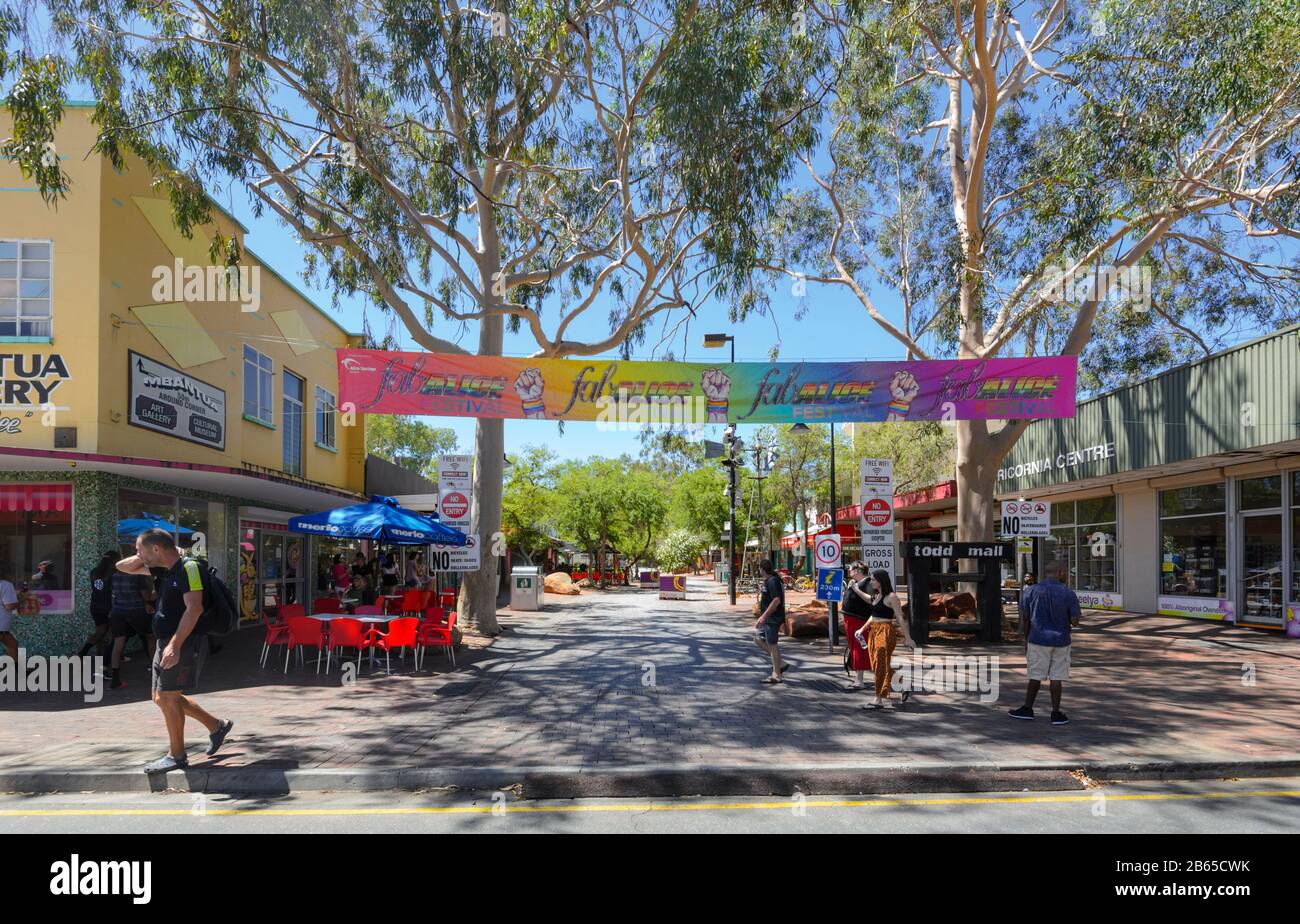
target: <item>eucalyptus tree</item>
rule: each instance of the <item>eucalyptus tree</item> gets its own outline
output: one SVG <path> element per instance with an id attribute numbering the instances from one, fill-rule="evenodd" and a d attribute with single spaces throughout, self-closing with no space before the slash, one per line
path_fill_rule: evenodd
<path id="1" fill-rule="evenodd" d="M 903 0 L 888 4 L 810 2 L 807 16 L 833 82 L 826 117 L 833 129 L 804 155 L 805 181 L 765 223 L 772 247 L 757 259 L 761 273 L 842 288 L 911 358 L 1079 355 L 1084 385 L 1095 388 L 1181 360 L 1230 338 L 1297 319 L 1300 284 L 1295 243 L 1300 222 L 1297 158 L 1300 154 L 1300 6 L 1292 0 L 1152 0 L 1142 3 L 1063 0 Z M 1028 421 L 955 421 L 960 539 L 991 538 L 996 468 L 1022 434 Z"/>
<path id="2" fill-rule="evenodd" d="M 634 348 L 655 322 L 669 323 L 732 283 L 759 242 L 746 213 L 771 198 L 786 169 L 785 150 L 808 144 L 817 113 L 803 94 L 805 55 L 788 55 L 789 3 L 759 0 L 577 0 L 549 3 L 463 3 L 458 0 L 0 0 L 0 71 L 15 129 L 5 148 L 50 200 L 74 194 L 56 160 L 45 157 L 69 95 L 93 94 L 98 151 L 121 169 L 131 154 L 143 159 L 185 233 L 205 230 L 214 189 L 243 189 L 258 212 L 274 215 L 309 249 L 309 274 L 341 296 L 360 295 L 426 350 L 501 355 L 507 329 L 526 333 L 540 357 L 583 356 Z M 501 529 L 503 422 L 481 418 L 476 429 L 477 474 L 472 500 L 472 530 L 485 538 Z M 462 618 L 495 633 L 496 562 L 487 557 L 461 593 Z M 231 264 L 239 259 L 239 241 L 212 236 L 212 255 Z"/>

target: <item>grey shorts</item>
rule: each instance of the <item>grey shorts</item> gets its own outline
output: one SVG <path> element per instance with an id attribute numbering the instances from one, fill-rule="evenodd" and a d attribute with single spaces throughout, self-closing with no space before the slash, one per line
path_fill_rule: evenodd
<path id="1" fill-rule="evenodd" d="M 208 652 L 208 640 L 206 634 L 192 634 L 180 649 L 178 662 L 170 668 L 163 669 L 161 665 L 164 650 L 168 644 L 162 640 L 157 642 L 152 668 L 152 689 L 156 692 L 173 692 L 192 693 L 195 689 Z"/>
<path id="2" fill-rule="evenodd" d="M 781 623 L 769 621 L 765 621 L 756 628 L 756 637 L 770 645 L 778 644 Z"/>
<path id="3" fill-rule="evenodd" d="M 1027 660 L 1028 676 L 1030 680 L 1064 681 L 1069 679 L 1070 667 L 1070 645 L 1058 646 L 1045 646 L 1028 643 L 1027 648 Z"/>

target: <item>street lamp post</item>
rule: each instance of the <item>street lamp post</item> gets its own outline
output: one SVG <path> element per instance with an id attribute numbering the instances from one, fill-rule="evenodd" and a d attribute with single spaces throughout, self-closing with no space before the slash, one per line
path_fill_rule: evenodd
<path id="1" fill-rule="evenodd" d="M 731 348 L 730 361 L 735 363 L 735 339 L 733 335 L 718 333 L 713 334 L 705 334 L 703 338 L 703 346 L 707 348 L 720 348 L 729 343 Z"/>
<path id="2" fill-rule="evenodd" d="M 736 586 L 737 582 L 735 548 L 736 524 L 735 520 L 736 510 L 736 498 L 738 483 L 738 455 L 744 443 L 736 437 L 736 424 L 729 424 L 724 431 L 724 444 L 726 456 L 721 463 L 729 469 L 729 518 L 728 541 L 728 594 L 729 604 L 734 606 L 736 602 Z"/>

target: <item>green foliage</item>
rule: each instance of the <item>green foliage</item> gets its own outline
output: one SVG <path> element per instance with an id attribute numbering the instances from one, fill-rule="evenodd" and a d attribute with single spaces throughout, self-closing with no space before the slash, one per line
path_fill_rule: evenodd
<path id="1" fill-rule="evenodd" d="M 861 458 L 888 458 L 894 461 L 895 491 L 901 495 L 954 478 L 956 441 L 950 427 L 936 421 L 915 422 L 893 421 L 880 423 L 856 425 L 851 446 L 851 460 L 848 466 L 849 478 L 856 481 Z"/>
<path id="2" fill-rule="evenodd" d="M 530 561 L 547 550 L 550 542 L 550 529 L 556 510 L 556 486 L 555 453 L 543 446 L 529 446 L 515 456 L 509 469 L 503 491 L 503 510 L 502 525 L 510 547 L 519 550 Z"/>
<path id="3" fill-rule="evenodd" d="M 722 529 L 729 516 L 729 500 L 724 493 L 728 480 L 726 472 L 711 462 L 690 470 L 678 476 L 671 482 L 669 522 L 674 529 L 683 529 L 703 539 L 710 546 L 719 544 Z"/>
<path id="4" fill-rule="evenodd" d="M 693 566 L 697 560 L 707 549 L 707 544 L 701 537 L 687 529 L 676 529 L 667 534 L 656 550 L 656 560 L 662 569 L 673 572 L 685 570 Z"/>
<path id="5" fill-rule="evenodd" d="M 369 453 L 433 480 L 437 478 L 437 457 L 442 454 L 455 453 L 457 444 L 455 432 L 450 428 L 435 428 L 412 417 L 403 415 L 368 415 L 366 419 L 366 448 Z"/>

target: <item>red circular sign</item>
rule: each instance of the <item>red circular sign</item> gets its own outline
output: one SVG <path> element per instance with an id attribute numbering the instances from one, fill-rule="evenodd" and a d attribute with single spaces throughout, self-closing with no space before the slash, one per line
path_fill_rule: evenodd
<path id="1" fill-rule="evenodd" d="M 441 505 L 442 511 L 445 516 L 455 519 L 464 516 L 469 507 L 468 499 L 463 494 L 456 492 L 450 492 L 442 498 Z"/>
<path id="2" fill-rule="evenodd" d="M 868 526 L 875 527 L 882 527 L 888 525 L 892 518 L 892 510 L 888 501 L 882 498 L 870 498 L 863 503 L 862 512 L 863 519 Z"/>

